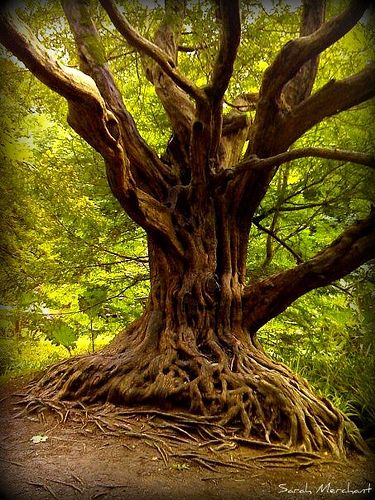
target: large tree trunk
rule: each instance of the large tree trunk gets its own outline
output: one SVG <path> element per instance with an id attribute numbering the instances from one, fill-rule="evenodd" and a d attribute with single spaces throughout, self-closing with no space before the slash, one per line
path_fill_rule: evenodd
<path id="1" fill-rule="evenodd" d="M 344 417 L 326 401 L 314 395 L 307 382 L 294 374 L 285 366 L 271 360 L 262 349 L 254 336 L 250 336 L 243 326 L 241 297 L 243 292 L 246 251 L 241 246 L 240 230 L 226 212 L 226 207 L 221 203 L 215 207 L 211 198 L 186 199 L 188 191 L 182 188 L 173 201 L 174 219 L 179 237 L 186 245 L 189 261 L 174 259 L 161 242 L 149 237 L 149 250 L 151 274 L 151 292 L 147 306 L 141 318 L 120 334 L 107 348 L 96 354 L 68 360 L 51 368 L 35 386 L 37 396 L 61 399 L 78 399 L 86 403 L 108 401 L 123 405 L 145 403 L 165 407 L 178 406 L 186 410 L 205 415 L 217 415 L 223 425 L 231 421 L 247 436 L 283 443 L 306 450 L 327 450 L 336 454 L 344 453 L 345 441 L 356 440 L 346 432 Z"/>

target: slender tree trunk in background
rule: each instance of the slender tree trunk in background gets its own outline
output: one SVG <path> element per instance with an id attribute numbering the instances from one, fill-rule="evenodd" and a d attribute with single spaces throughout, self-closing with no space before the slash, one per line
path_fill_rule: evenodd
<path id="1" fill-rule="evenodd" d="M 96 352 L 95 351 L 95 343 L 94 338 L 93 325 L 93 321 L 91 317 L 90 320 L 90 335 L 91 345 L 92 353 Z"/>

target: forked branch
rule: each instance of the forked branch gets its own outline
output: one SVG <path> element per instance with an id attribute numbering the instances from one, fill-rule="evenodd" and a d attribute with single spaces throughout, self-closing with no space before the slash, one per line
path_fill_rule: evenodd
<path id="1" fill-rule="evenodd" d="M 319 90 L 287 114 L 280 125 L 280 141 L 288 146 L 294 142 L 313 126 L 317 124 L 325 118 L 332 116 L 368 100 L 375 96 L 375 63 L 370 63 L 360 72 L 347 78 L 340 80 L 331 80 Z"/>
<path id="2" fill-rule="evenodd" d="M 181 89 L 165 72 L 158 63 L 148 57 L 144 63 L 146 76 L 150 82 L 154 85 L 155 91 L 161 102 L 169 118 L 174 135 L 174 145 L 170 145 L 169 152 L 177 150 L 175 154 L 180 158 L 187 155 L 187 151 L 186 142 L 188 145 L 194 116 L 194 105 L 188 94 Z M 167 0 L 165 3 L 165 11 L 164 16 L 156 32 L 154 43 L 162 50 L 177 64 L 178 43 L 185 14 L 185 4 L 184 0 Z"/>
<path id="3" fill-rule="evenodd" d="M 129 159 L 126 155 L 119 138 L 119 123 L 115 115 L 107 106 L 94 80 L 89 76 L 78 70 L 66 67 L 52 58 L 26 25 L 13 13 L 2 11 L 0 15 L 0 41 L 7 48 L 21 61 L 26 65 L 35 76 L 50 88 L 67 99 L 69 107 L 68 122 L 75 131 L 102 155 L 106 163 L 108 181 L 113 193 L 121 205 L 137 224 L 167 242 L 172 252 L 181 257 L 183 250 L 175 234 L 170 215 L 162 204 L 137 186 L 131 172 Z"/>
<path id="4" fill-rule="evenodd" d="M 176 69 L 175 60 L 159 47 L 145 38 L 136 31 L 112 0 L 99 0 L 105 10 L 116 28 L 130 45 L 159 64 L 163 71 L 184 91 L 198 102 L 205 102 L 206 98 L 204 92 Z"/>
<path id="5" fill-rule="evenodd" d="M 28 26 L 19 19 L 13 10 L 9 10 L 2 9 L 0 12 L 0 42 L 9 50 L 41 81 L 51 89 L 72 102 L 79 102 L 84 103 L 91 107 L 99 113 L 103 108 L 104 102 L 93 79 L 82 72 L 64 65 L 53 58 L 51 56 L 31 31 Z"/>
<path id="6" fill-rule="evenodd" d="M 108 68 L 106 60 L 105 51 L 95 26 L 90 16 L 87 2 L 80 0 L 61 0 L 61 3 L 75 41 L 76 49 L 79 61 L 80 69 L 85 73 L 92 77 L 106 102 L 114 110 L 123 110 L 124 106 L 121 95 Z"/>
<path id="7" fill-rule="evenodd" d="M 311 290 L 328 285 L 353 271 L 368 260 L 375 258 L 375 212 L 373 209 L 368 218 L 358 222 L 350 227 L 328 247 L 321 251 L 316 256 L 293 268 L 274 275 L 248 287 L 243 296 L 243 323 L 252 335 L 262 326 L 282 312 L 297 299 Z"/>
<path id="8" fill-rule="evenodd" d="M 86 0 L 62 0 L 61 2 L 72 33 L 74 37 L 80 68 L 87 74 L 93 78 L 107 106 L 115 116 L 112 125 L 112 133 L 116 132 L 117 139 L 122 143 L 130 163 L 131 170 L 139 187 L 155 197 L 161 199 L 168 174 L 164 166 L 157 156 L 142 139 L 130 114 L 127 110 L 123 101 L 122 96 L 110 71 L 107 63 L 104 48 L 98 32 L 90 14 Z"/>
<path id="9" fill-rule="evenodd" d="M 302 66 L 293 79 L 286 84 L 282 92 L 287 105 L 291 108 L 300 103 L 310 95 L 315 79 L 317 73 L 319 61 L 319 55 L 309 60 Z M 320 28 L 324 20 L 325 6 L 327 0 L 303 0 L 302 5 L 303 3 L 300 32 L 300 37 L 304 37 L 310 35 L 315 31 Z"/>
<path id="10" fill-rule="evenodd" d="M 369 0 L 363 1 L 352 0 L 347 9 L 337 16 L 323 24 L 320 28 L 309 35 L 288 42 L 279 53 L 274 61 L 265 72 L 260 91 L 258 107 L 255 122 L 256 131 L 253 141 L 252 152 L 256 153 L 262 144 L 264 132 L 275 119 L 279 112 L 280 106 L 279 100 L 284 87 L 296 74 L 301 67 L 308 61 L 317 56 L 351 30 L 360 19 L 368 6 Z"/>

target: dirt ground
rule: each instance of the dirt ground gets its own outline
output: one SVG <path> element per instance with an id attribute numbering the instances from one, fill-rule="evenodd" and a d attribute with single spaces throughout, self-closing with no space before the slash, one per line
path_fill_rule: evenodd
<path id="1" fill-rule="evenodd" d="M 244 449 L 236 443 L 214 448 L 197 440 L 189 444 L 181 437 L 176 436 L 171 449 L 166 441 L 164 447 L 172 452 L 167 454 L 155 436 L 165 436 L 159 426 L 152 427 L 152 421 L 144 415 L 128 415 L 125 435 L 101 429 L 101 420 L 97 420 L 97 425 L 91 426 L 70 418 L 59 419 L 56 415 L 32 419 L 24 415 L 18 417 L 17 398 L 14 394 L 23 391 L 24 380 L 2 386 L 0 393 L 1 406 L 0 463 L 2 498 L 31 499 L 101 499 L 152 500 L 225 499 L 291 499 L 306 496 L 310 498 L 375 498 L 374 471 L 374 458 L 355 459 L 347 463 L 324 462 L 313 465 L 309 462 L 281 461 L 281 466 L 274 467 L 264 457 L 268 450 Z M 231 463 L 231 467 L 221 467 L 220 460 Z M 204 457 L 207 452 L 207 461 L 196 457 Z M 181 426 L 178 430 L 185 433 Z"/>

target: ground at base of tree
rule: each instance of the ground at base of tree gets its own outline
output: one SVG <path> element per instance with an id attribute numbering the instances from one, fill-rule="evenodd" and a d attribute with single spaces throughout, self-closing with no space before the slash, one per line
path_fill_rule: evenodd
<path id="1" fill-rule="evenodd" d="M 353 459 L 347 463 L 326 460 L 310 462 L 307 457 L 286 456 L 282 450 L 253 449 L 229 442 L 227 447 L 206 439 L 205 445 L 198 439 L 193 449 L 191 439 L 183 434 L 189 426 L 175 421 L 165 421 L 164 430 L 156 423 L 158 415 L 128 414 L 129 428 L 119 435 L 115 428 L 109 430 L 104 416 L 83 421 L 64 414 L 65 422 L 49 413 L 42 419 L 17 416 L 14 393 L 23 392 L 25 380 L 6 384 L 1 389 L 1 416 L 0 457 L 2 498 L 33 499 L 99 499 L 112 498 L 135 500 L 152 497 L 159 500 L 218 499 L 245 499 L 298 498 L 302 495 L 311 498 L 371 498 L 375 490 L 373 457 Z M 173 430 L 174 441 L 165 437 Z M 224 468 L 219 461 L 234 464 Z"/>

